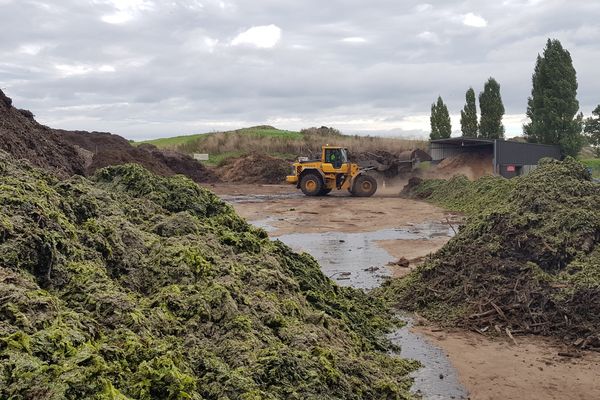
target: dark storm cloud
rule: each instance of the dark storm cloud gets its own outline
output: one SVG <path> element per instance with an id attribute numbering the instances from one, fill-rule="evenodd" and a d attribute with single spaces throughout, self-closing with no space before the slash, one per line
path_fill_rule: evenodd
<path id="1" fill-rule="evenodd" d="M 3 38 L 0 42 L 0 85 L 22 107 L 33 109 L 43 123 L 66 128 L 109 130 L 134 138 L 241 127 L 248 124 L 271 123 L 286 128 L 328 124 L 350 131 L 423 134 L 427 131 L 429 106 L 441 94 L 455 115 L 463 105 L 465 90 L 472 85 L 478 93 L 490 75 L 500 82 L 507 112 L 505 122 L 509 133 L 518 134 L 525 109 L 535 59 L 548 37 L 557 38 L 571 51 L 580 82 L 579 96 L 582 110 L 587 113 L 600 101 L 596 69 L 600 61 L 598 16 L 600 4 L 591 1 L 509 0 L 502 2 L 464 1 L 406 1 L 380 0 L 368 2 L 353 0 L 315 1 L 262 0 L 253 2 L 208 0 L 186 1 L 114 0 L 0 0 L 0 24 L 3 28 Z"/>

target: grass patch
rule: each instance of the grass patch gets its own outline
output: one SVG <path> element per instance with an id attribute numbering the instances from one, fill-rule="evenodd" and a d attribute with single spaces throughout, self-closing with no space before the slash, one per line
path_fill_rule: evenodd
<path id="1" fill-rule="evenodd" d="M 252 137 L 262 137 L 283 138 L 291 140 L 300 140 L 304 137 L 300 132 L 284 130 L 282 130 L 269 126 L 258 126 L 231 131 L 184 135 L 165 138 L 161 138 L 136 142 L 132 142 L 132 144 L 137 145 L 144 143 L 151 144 L 159 148 L 163 148 L 174 149 L 180 147 L 186 147 L 202 139 L 214 136 L 218 137 L 228 135 L 244 135 Z"/>
<path id="2" fill-rule="evenodd" d="M 258 127 L 245 128 L 239 130 L 233 131 L 234 133 L 241 134 L 258 137 L 268 137 L 283 138 L 293 140 L 300 140 L 304 137 L 302 133 L 296 131 L 282 130 L 273 127 L 267 126 L 260 126 Z"/>
<path id="3" fill-rule="evenodd" d="M 138 145 L 144 143 L 151 144 L 157 147 L 162 149 L 169 148 L 175 148 L 189 142 L 194 141 L 207 134 L 193 134 L 189 135 L 184 135 L 172 137 L 165 138 L 161 138 L 137 142 L 132 142 L 133 145 Z"/>
<path id="4" fill-rule="evenodd" d="M 246 152 L 240 151 L 232 151 L 230 152 L 226 152 L 218 154 L 209 154 L 209 161 L 202 161 L 202 163 L 214 166 L 218 166 L 224 164 L 228 159 L 240 157 L 246 154 Z"/>
<path id="5" fill-rule="evenodd" d="M 590 159 L 585 159 L 579 160 L 580 162 L 588 168 L 591 168 L 593 177 L 598 178 L 600 178 L 600 158 L 594 158 Z"/>

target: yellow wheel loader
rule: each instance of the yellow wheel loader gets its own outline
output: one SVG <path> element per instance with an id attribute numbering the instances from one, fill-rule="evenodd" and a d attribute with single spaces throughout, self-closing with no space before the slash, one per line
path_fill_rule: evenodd
<path id="1" fill-rule="evenodd" d="M 347 189 L 353 196 L 366 197 L 372 196 L 377 191 L 377 181 L 371 176 L 366 174 L 367 171 L 374 168 L 361 168 L 357 164 L 348 162 L 347 151 L 345 148 L 327 145 L 322 147 L 321 160 L 310 160 L 301 157 L 298 161 L 293 164 L 293 170 L 292 175 L 287 176 L 286 181 L 291 184 L 295 184 L 306 196 L 322 196 L 326 195 L 335 189 L 340 190 Z"/>

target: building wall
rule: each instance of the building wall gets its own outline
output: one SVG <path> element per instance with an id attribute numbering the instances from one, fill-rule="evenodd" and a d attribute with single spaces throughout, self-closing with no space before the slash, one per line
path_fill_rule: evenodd
<path id="1" fill-rule="evenodd" d="M 557 146 L 499 140 L 490 141 L 470 142 L 458 138 L 452 142 L 440 143 L 430 142 L 430 152 L 433 162 L 436 163 L 446 158 L 465 153 L 471 153 L 488 154 L 493 156 L 494 172 L 507 178 L 526 174 L 536 167 L 538 162 L 542 158 L 549 157 L 557 159 L 561 158 L 560 148 Z"/>
<path id="2" fill-rule="evenodd" d="M 496 143 L 496 159 L 497 171 L 502 177 L 511 178 L 515 176 L 527 174 L 536 167 L 539 160 L 543 158 L 548 157 L 559 159 L 561 158 L 560 148 L 556 146 L 506 141 L 497 140 Z"/>
<path id="3" fill-rule="evenodd" d="M 520 165 L 536 165 L 541 158 L 548 157 L 559 159 L 561 158 L 560 148 L 557 146 L 507 141 L 498 140 L 496 143 L 496 154 L 497 164 L 502 165 L 507 165 L 511 164 Z"/>

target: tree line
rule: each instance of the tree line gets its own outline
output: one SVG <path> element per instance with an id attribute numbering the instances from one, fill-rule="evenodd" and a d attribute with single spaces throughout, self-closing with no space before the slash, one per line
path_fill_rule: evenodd
<path id="1" fill-rule="evenodd" d="M 548 39 L 542 55 L 538 55 L 532 78 L 532 90 L 528 102 L 526 115 L 530 121 L 523 126 L 523 133 L 528 142 L 559 145 L 564 155 L 576 156 L 586 142 L 593 146 L 598 156 L 600 156 L 600 105 L 592 112 L 592 116 L 584 120 L 579 108 L 577 97 L 578 84 L 570 53 L 565 49 L 558 40 Z M 505 130 L 502 121 L 505 111 L 500 92 L 500 84 L 491 76 L 484 85 L 484 90 L 478 95 L 480 115 L 478 120 L 475 91 L 472 87 L 468 89 L 465 96 L 465 105 L 461 112 L 460 124 L 463 137 L 494 139 L 500 139 L 504 137 Z M 430 139 L 441 139 L 450 137 L 452 130 L 448 109 L 439 95 L 437 101 L 432 104 L 430 120 L 431 126 Z"/>

